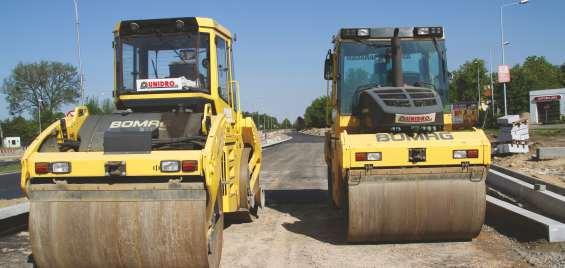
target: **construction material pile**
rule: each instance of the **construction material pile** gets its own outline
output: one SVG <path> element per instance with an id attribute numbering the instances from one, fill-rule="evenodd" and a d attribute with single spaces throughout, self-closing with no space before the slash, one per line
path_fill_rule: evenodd
<path id="1" fill-rule="evenodd" d="M 306 129 L 299 131 L 302 133 L 307 135 L 320 136 L 325 136 L 325 134 L 328 130 L 329 132 L 329 128 L 309 128 L 311 129 Z"/>
<path id="2" fill-rule="evenodd" d="M 499 154 L 528 153 L 529 151 L 528 145 L 529 135 L 528 119 L 522 118 L 518 115 L 507 115 L 497 119 L 497 123 L 500 128 L 500 133 L 497 139 L 496 153 Z"/>

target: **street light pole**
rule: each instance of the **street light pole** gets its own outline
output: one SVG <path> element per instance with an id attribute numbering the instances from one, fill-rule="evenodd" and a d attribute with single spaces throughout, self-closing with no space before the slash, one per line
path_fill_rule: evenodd
<path id="1" fill-rule="evenodd" d="M 512 6 L 517 5 L 521 5 L 526 4 L 530 1 L 528 0 L 519 0 L 521 1 L 510 3 L 504 4 L 500 6 L 500 19 L 501 39 L 502 65 L 505 65 L 505 45 L 509 44 L 504 40 L 504 39 L 503 14 L 503 8 Z M 506 117 L 507 113 L 507 87 L 505 81 L 503 84 L 504 111 L 504 114 Z"/>
<path id="2" fill-rule="evenodd" d="M 477 65 L 477 84 L 478 99 L 477 107 L 479 113 L 480 111 L 480 107 L 481 103 L 480 102 L 481 98 L 480 85 L 480 61 L 478 60 L 476 61 Z"/>
<path id="3" fill-rule="evenodd" d="M 40 98 L 38 101 L 38 123 L 39 129 L 39 133 L 40 135 L 42 131 L 41 120 L 41 107 L 42 101 Z"/>
<path id="4" fill-rule="evenodd" d="M 80 37 L 80 32 L 79 27 L 80 23 L 79 20 L 78 5 L 78 1 L 80 0 L 73 0 L 74 5 L 75 17 L 76 30 L 77 54 L 79 65 L 79 75 L 81 91 L 81 104 L 84 104 L 84 75 L 82 62 L 81 58 Z"/>
<path id="5" fill-rule="evenodd" d="M 493 59 L 493 50 L 491 47 L 490 52 L 489 69 L 491 70 L 489 71 L 490 83 L 492 108 L 493 118 L 495 118 L 495 108 L 494 89 L 493 76 L 492 78 L 493 70 L 493 63 L 492 65 Z"/>

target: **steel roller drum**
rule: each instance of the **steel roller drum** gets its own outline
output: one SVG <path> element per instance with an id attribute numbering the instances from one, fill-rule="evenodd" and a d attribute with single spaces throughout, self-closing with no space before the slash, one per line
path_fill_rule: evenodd
<path id="1" fill-rule="evenodd" d="M 486 201 L 486 188 L 485 183 L 486 167 L 469 167 L 465 169 L 457 166 L 447 168 L 412 168 L 384 170 L 349 172 L 348 177 L 348 240 L 353 242 L 370 241 L 426 241 L 449 240 L 467 240 L 476 237 L 479 233 L 484 222 Z"/>
<path id="2" fill-rule="evenodd" d="M 32 186 L 30 193 L 30 205 L 29 228 L 34 261 L 40 267 L 213 267 L 219 266 L 222 244 L 223 216 L 218 218 L 213 229 L 209 228 L 211 224 L 206 221 L 206 194 L 201 182 L 197 187 L 183 187 L 176 189 L 160 189 L 154 185 L 139 185 L 136 190 L 129 189 L 125 186 L 120 189 L 107 190 L 54 190 L 59 185 L 46 186 Z"/>

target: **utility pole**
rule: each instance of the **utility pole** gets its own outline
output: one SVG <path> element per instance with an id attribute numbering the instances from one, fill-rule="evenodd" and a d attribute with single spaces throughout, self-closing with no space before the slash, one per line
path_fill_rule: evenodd
<path id="1" fill-rule="evenodd" d="M 84 92 L 85 88 L 84 83 L 84 74 L 82 62 L 81 58 L 80 37 L 80 33 L 79 24 L 80 26 L 78 7 L 78 1 L 80 0 L 73 0 L 75 13 L 76 37 L 77 55 L 79 66 L 79 73 L 81 92 L 81 104 L 84 104 Z"/>

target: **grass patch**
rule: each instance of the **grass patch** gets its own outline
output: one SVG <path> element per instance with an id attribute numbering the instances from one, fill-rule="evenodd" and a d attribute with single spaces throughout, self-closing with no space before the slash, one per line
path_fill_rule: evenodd
<path id="1" fill-rule="evenodd" d="M 565 135 L 565 128 L 533 128 L 535 129 L 530 129 L 530 133 L 534 135 L 547 136 L 552 136 Z"/>
<path id="2" fill-rule="evenodd" d="M 5 173 L 18 172 L 22 169 L 21 168 L 20 162 L 16 162 L 14 163 L 4 164 L 0 164 L 0 173 Z"/>

